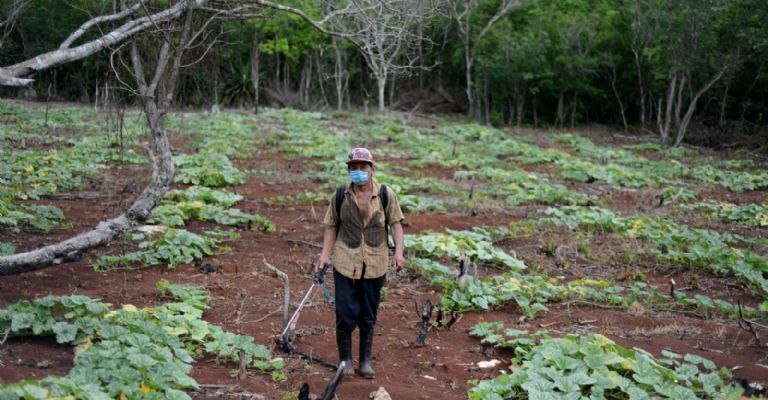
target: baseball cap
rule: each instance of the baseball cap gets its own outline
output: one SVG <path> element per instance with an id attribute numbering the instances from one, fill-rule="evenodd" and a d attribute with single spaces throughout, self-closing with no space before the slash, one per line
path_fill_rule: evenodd
<path id="1" fill-rule="evenodd" d="M 373 165 L 374 164 L 372 155 L 370 151 L 366 148 L 358 147 L 359 148 L 354 148 L 348 153 L 348 157 L 347 164 L 358 162 L 367 162 Z"/>

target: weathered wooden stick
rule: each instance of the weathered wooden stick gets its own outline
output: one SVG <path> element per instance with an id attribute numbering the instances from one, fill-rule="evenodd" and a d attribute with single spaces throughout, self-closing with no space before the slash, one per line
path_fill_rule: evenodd
<path id="1" fill-rule="evenodd" d="M 290 311 L 290 291 L 289 278 L 285 273 L 273 266 L 267 262 L 266 258 L 263 258 L 264 265 L 283 279 L 284 287 L 284 295 L 283 322 L 283 326 L 288 323 Z"/>
<path id="2" fill-rule="evenodd" d="M 426 337 L 430 327 L 430 320 L 432 313 L 433 309 L 433 305 L 430 300 L 427 300 L 424 307 L 422 314 L 422 320 L 418 338 L 416 339 L 415 347 L 423 347 L 425 344 Z"/>
<path id="3" fill-rule="evenodd" d="M 247 362 L 245 352 L 242 348 L 238 351 L 239 361 L 239 368 L 238 381 L 244 381 L 247 377 Z"/>
<path id="4" fill-rule="evenodd" d="M 338 366 L 336 372 L 335 376 L 326 388 L 322 397 L 323 400 L 329 400 L 333 399 L 336 391 L 343 378 L 343 372 L 345 368 L 345 362 L 341 361 Z"/>

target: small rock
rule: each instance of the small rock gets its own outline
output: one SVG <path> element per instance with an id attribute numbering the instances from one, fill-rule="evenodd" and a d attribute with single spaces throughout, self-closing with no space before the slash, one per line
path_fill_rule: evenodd
<path id="1" fill-rule="evenodd" d="M 392 400 L 391 396 L 389 394 L 383 387 L 379 387 L 375 392 L 370 393 L 368 398 L 372 400 Z"/>

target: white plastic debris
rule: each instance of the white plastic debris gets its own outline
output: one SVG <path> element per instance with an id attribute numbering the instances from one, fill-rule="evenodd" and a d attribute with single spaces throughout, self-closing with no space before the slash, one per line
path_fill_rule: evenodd
<path id="1" fill-rule="evenodd" d="M 482 369 L 493 368 L 502 363 L 500 362 L 502 361 L 495 359 L 488 361 L 481 361 L 477 363 L 477 366 Z"/>

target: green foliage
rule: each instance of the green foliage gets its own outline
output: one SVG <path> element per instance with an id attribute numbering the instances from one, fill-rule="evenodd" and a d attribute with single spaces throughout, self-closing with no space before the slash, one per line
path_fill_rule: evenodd
<path id="1" fill-rule="evenodd" d="M 220 187 L 241 184 L 245 182 L 245 174 L 235 167 L 226 155 L 222 154 L 204 152 L 190 155 L 182 154 L 174 157 L 174 162 L 177 168 L 176 174 L 173 182 L 212 187 Z"/>
<path id="2" fill-rule="evenodd" d="M 546 178 L 519 169 L 515 170 L 504 170 L 496 168 L 487 167 L 470 171 L 455 171 L 454 180 L 467 179 L 481 179 L 488 183 L 479 187 L 476 191 L 478 195 L 493 198 L 505 198 L 508 205 L 517 205 L 530 203 L 551 204 L 586 204 L 595 200 L 593 197 L 569 190 L 563 185 L 550 183 Z"/>
<path id="3" fill-rule="evenodd" d="M 243 196 L 232 192 L 214 189 L 203 186 L 192 186 L 182 190 L 171 190 L 166 193 L 164 197 L 166 200 L 177 201 L 184 201 L 188 202 L 201 201 L 207 204 L 218 205 L 224 207 L 229 207 L 243 200 Z"/>
<path id="4" fill-rule="evenodd" d="M 552 217 L 540 219 L 539 223 L 561 225 L 574 229 L 597 230 L 603 232 L 616 232 L 626 238 L 647 240 L 656 246 L 650 253 L 660 261 L 691 268 L 705 268 L 717 274 L 731 274 L 746 282 L 762 296 L 768 296 L 768 259 L 751 251 L 732 246 L 744 240 L 739 237 L 702 229 L 691 229 L 676 222 L 656 217 L 641 217 L 625 218 L 616 216 L 612 211 L 593 207 L 589 208 L 573 206 L 556 209 L 550 208 L 544 212 Z"/>
<path id="5" fill-rule="evenodd" d="M 234 226 L 268 232 L 273 232 L 276 228 L 275 224 L 261 215 L 245 213 L 238 209 L 227 208 L 242 200 L 243 196 L 228 191 L 213 189 L 202 186 L 192 186 L 183 190 L 173 190 L 166 193 L 164 202 L 153 210 L 153 215 L 150 222 L 171 226 L 180 226 L 191 220 L 212 221 L 222 225 Z"/>
<path id="6" fill-rule="evenodd" d="M 693 209 L 699 212 L 732 222 L 737 224 L 764 227 L 768 227 L 768 202 L 761 204 L 747 204 L 741 206 L 725 202 L 716 202 L 710 201 L 686 206 L 686 208 Z"/>
<path id="7" fill-rule="evenodd" d="M 74 366 L 65 377 L 51 376 L 41 380 L 27 380 L 16 383 L 0 384 L 0 398 L 67 398 L 100 399 L 128 398 L 135 399 L 191 399 L 185 391 L 198 388 L 198 384 L 191 376 L 193 357 L 208 353 L 230 362 L 238 360 L 240 349 L 246 353 L 246 365 L 280 378 L 284 362 L 280 358 L 273 359 L 270 350 L 254 342 L 252 337 L 239 335 L 226 331 L 201 319 L 203 310 L 207 307 L 208 294 L 204 290 L 172 284 L 166 281 L 159 281 L 157 289 L 180 301 L 142 309 L 127 304 L 118 310 L 111 310 L 111 304 L 102 303 L 84 296 L 46 297 L 31 301 L 21 301 L 0 311 L 0 331 L 11 336 L 55 336 L 59 343 L 76 345 Z"/>
<path id="8" fill-rule="evenodd" d="M 685 187 L 679 186 L 670 186 L 663 189 L 661 195 L 662 200 L 664 204 L 678 203 L 682 203 L 692 201 L 696 199 L 696 193 Z"/>
<path id="9" fill-rule="evenodd" d="M 272 204 L 310 205 L 311 204 L 327 204 L 329 195 L 326 193 L 305 191 L 296 194 L 288 195 L 280 195 L 272 197 L 266 199 L 267 203 Z"/>
<path id="10" fill-rule="evenodd" d="M 11 255 L 15 253 L 16 247 L 12 243 L 0 242 L 0 257 L 5 256 Z"/>
<path id="11" fill-rule="evenodd" d="M 48 232 L 65 218 L 60 209 L 51 205 L 19 204 L 23 200 L 38 199 L 66 190 L 77 188 L 82 184 L 82 178 L 94 176 L 106 164 L 115 162 L 141 163 L 146 161 L 130 146 L 119 150 L 106 136 L 90 134 L 89 129 L 96 129 L 96 122 L 85 122 L 84 117 L 93 118 L 93 111 L 85 108 L 66 108 L 50 110 L 46 119 L 44 111 L 26 109 L 9 105 L 2 105 L 2 109 L 14 115 L 15 119 L 11 125 L 0 124 L 0 175 L 0 225 L 28 227 L 41 232 Z M 57 128 L 74 129 L 83 132 L 81 135 L 58 137 L 48 131 Z"/>
<path id="12" fill-rule="evenodd" d="M 221 154 L 235 158 L 247 158 L 250 153 L 249 149 L 255 148 L 261 139 L 259 134 L 260 130 L 255 116 L 245 115 L 237 113 L 219 113 L 217 114 L 194 114 L 179 116 L 169 116 L 168 121 L 169 127 L 189 135 L 199 136 L 189 142 L 187 146 L 195 151 Z"/>
<path id="13" fill-rule="evenodd" d="M 566 226 L 571 229 L 580 228 L 590 232 L 594 232 L 607 233 L 619 231 L 627 228 L 627 223 L 626 219 L 619 217 L 610 210 L 597 207 L 564 206 L 557 208 L 548 208 L 543 213 L 549 217 L 539 219 L 537 223 L 544 225 L 550 224 Z"/>
<path id="14" fill-rule="evenodd" d="M 58 207 L 46 205 L 17 205 L 0 199 L 0 225 L 19 226 L 23 226 L 30 227 L 41 232 L 48 232 L 64 219 L 63 213 Z"/>
<path id="15" fill-rule="evenodd" d="M 604 164 L 606 165 L 586 161 L 576 160 L 571 160 L 558 163 L 558 166 L 564 179 L 578 182 L 596 182 L 605 183 L 609 185 L 632 188 L 649 187 L 655 187 L 666 181 L 660 177 L 655 175 L 650 175 L 638 170 L 612 163 Z"/>
<path id="16" fill-rule="evenodd" d="M 684 147 L 672 147 L 666 146 L 656 143 L 643 143 L 641 144 L 624 146 L 624 148 L 634 150 L 647 151 L 656 153 L 661 157 L 666 159 L 673 158 L 679 159 L 693 156 L 697 153 L 695 151 Z"/>
<path id="17" fill-rule="evenodd" d="M 95 270 L 107 270 L 122 267 L 128 267 L 134 264 L 141 264 L 141 266 L 165 265 L 169 268 L 174 268 L 179 265 L 188 263 L 219 252 L 225 252 L 230 250 L 221 243 L 225 239 L 235 239 L 238 235 L 233 232 L 212 232 L 208 231 L 201 235 L 181 229 L 169 228 L 159 239 L 142 241 L 138 246 L 140 250 L 119 256 L 102 256 L 94 265 Z"/>
<path id="18" fill-rule="evenodd" d="M 692 169 L 689 173 L 691 177 L 704 182 L 721 185 L 734 192 L 741 192 L 749 190 L 764 190 L 768 189 L 768 172 L 762 171 L 755 173 L 740 171 L 730 171 L 711 166 L 710 164 Z"/>
<path id="19" fill-rule="evenodd" d="M 521 271 L 526 268 L 524 263 L 493 245 L 490 232 L 481 228 L 476 228 L 472 231 L 457 231 L 447 230 L 447 233 L 428 233 L 416 236 L 412 235 L 405 235 L 405 247 L 417 257 L 438 259 L 444 257 L 457 261 L 464 255 L 472 261 L 507 270 Z"/>
<path id="20" fill-rule="evenodd" d="M 597 399 L 616 398 L 652 398 L 659 397 L 681 399 L 716 398 L 737 399 L 743 390 L 728 385 L 729 371 L 725 368 L 718 370 L 713 362 L 695 355 L 681 355 L 664 350 L 662 358 L 658 359 L 649 353 L 639 349 L 628 349 L 599 334 L 578 335 L 569 333 L 561 338 L 553 338 L 543 331 L 530 334 L 526 331 L 507 328 L 500 322 L 480 322 L 469 333 L 481 338 L 483 342 L 515 351 L 511 362 L 515 366 L 511 374 L 502 374 L 491 380 L 475 381 L 474 386 L 468 393 L 469 399 L 562 398 L 580 399 L 586 396 Z"/>
<path id="21" fill-rule="evenodd" d="M 240 209 L 225 208 L 219 205 L 205 203 L 199 200 L 193 201 L 165 202 L 154 209 L 153 214 L 149 222 L 170 226 L 180 226 L 191 220 L 212 221 L 222 225 L 232 226 L 256 230 L 266 232 L 273 232 L 276 228 L 275 224 L 268 219 L 260 215 L 244 213 Z"/>

